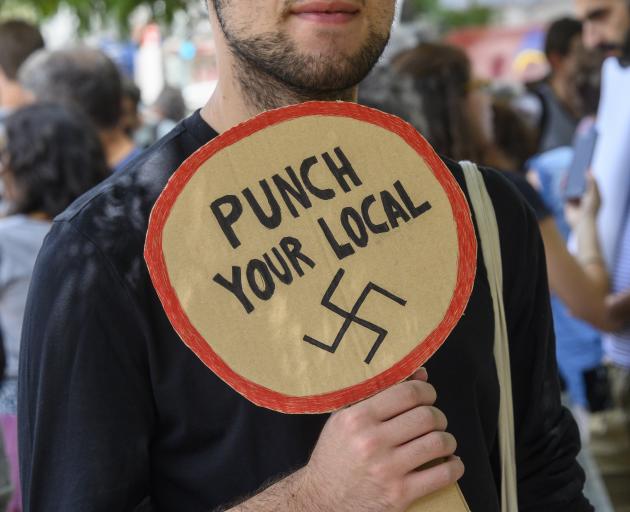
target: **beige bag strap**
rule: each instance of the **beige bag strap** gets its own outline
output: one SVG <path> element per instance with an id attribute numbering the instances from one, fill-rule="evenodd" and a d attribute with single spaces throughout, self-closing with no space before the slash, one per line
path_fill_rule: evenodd
<path id="1" fill-rule="evenodd" d="M 483 255 L 493 302 L 495 325 L 494 354 L 500 389 L 499 426 L 499 441 L 501 461 L 501 512 L 518 512 L 517 486 L 512 386 L 508 337 L 503 299 L 503 287 L 502 264 L 498 227 L 495 211 L 481 174 L 475 164 L 468 162 L 459 162 L 463 169 L 468 191 L 477 222 Z"/>

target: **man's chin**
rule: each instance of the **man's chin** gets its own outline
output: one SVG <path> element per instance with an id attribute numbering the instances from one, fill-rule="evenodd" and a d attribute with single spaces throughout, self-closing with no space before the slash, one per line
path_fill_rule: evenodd
<path id="1" fill-rule="evenodd" d="M 292 82 L 288 81 L 284 82 L 297 93 L 306 96 L 311 96 L 315 99 L 322 98 L 320 99 L 334 98 L 339 94 L 350 93 L 353 89 L 362 80 L 363 74 L 360 77 L 356 74 L 350 77 L 344 73 L 337 70 L 332 70 L 328 77 L 333 76 L 338 78 L 331 80 L 324 80 L 313 77 L 310 80 L 303 77 Z M 321 74 L 317 76 L 326 76 Z"/>
<path id="2" fill-rule="evenodd" d="M 294 47 L 300 55 L 304 58 L 317 60 L 321 59 L 333 61 L 348 60 L 352 60 L 352 57 L 360 52 L 363 47 L 361 44 L 354 44 L 350 41 L 334 38 L 321 38 L 318 44 L 313 43 L 309 40 L 301 40 L 295 42 Z"/>
<path id="3" fill-rule="evenodd" d="M 300 64 L 296 63 L 292 76 L 284 75 L 284 81 L 295 88 L 324 93 L 347 90 L 353 88 L 365 78 L 377 61 L 381 53 L 376 51 L 372 53 L 360 52 L 354 55 L 346 55 L 340 54 L 339 50 L 327 52 L 323 49 L 315 54 L 301 53 L 299 60 Z"/>
<path id="4" fill-rule="evenodd" d="M 607 57 L 620 57 L 623 53 L 621 45 L 615 44 L 602 44 L 597 47 L 597 50 L 603 55 Z"/>

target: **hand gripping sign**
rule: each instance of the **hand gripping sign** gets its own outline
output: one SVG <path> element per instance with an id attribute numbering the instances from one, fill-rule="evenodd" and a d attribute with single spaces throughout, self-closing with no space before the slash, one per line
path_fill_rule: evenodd
<path id="1" fill-rule="evenodd" d="M 462 315 L 472 290 L 476 266 L 476 242 L 468 205 L 455 180 L 431 147 L 412 127 L 397 118 L 354 104 L 335 102 L 313 102 L 267 112 L 220 135 L 191 156 L 172 177 L 151 213 L 145 255 L 153 282 L 171 323 L 182 339 L 207 366 L 234 389 L 255 404 L 285 413 L 320 413 L 333 411 L 368 397 L 409 377 L 440 347 Z M 413 505 L 412 511 L 468 510 L 456 486 Z"/>

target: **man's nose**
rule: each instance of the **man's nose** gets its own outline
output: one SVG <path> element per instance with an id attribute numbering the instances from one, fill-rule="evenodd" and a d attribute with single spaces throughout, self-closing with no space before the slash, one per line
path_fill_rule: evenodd
<path id="1" fill-rule="evenodd" d="M 585 47 L 589 49 L 593 49 L 599 46 L 603 41 L 600 29 L 598 28 L 596 24 L 586 21 L 583 26 L 583 42 Z"/>

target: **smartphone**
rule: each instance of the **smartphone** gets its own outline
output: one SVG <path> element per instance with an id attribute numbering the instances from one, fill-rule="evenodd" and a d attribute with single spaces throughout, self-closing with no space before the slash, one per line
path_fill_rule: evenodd
<path id="1" fill-rule="evenodd" d="M 564 197 L 565 201 L 572 201 L 580 199 L 586 191 L 588 170 L 591 166 L 598 136 L 594 125 L 582 133 L 577 133 L 574 143 L 574 154 L 573 159 L 568 169 L 566 184 L 564 192 Z"/>

